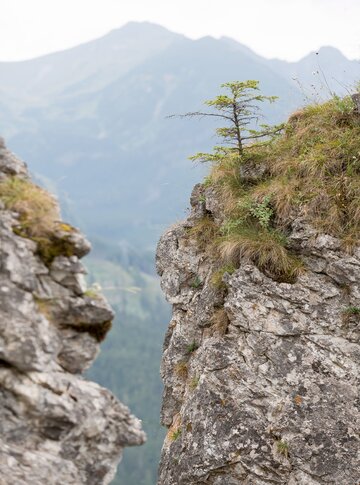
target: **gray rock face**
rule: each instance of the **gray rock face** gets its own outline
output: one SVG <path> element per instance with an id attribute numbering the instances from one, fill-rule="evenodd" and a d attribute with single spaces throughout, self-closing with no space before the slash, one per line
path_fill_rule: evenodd
<path id="1" fill-rule="evenodd" d="M 268 278 L 251 264 L 243 264 L 233 275 L 225 274 L 226 290 L 216 289 L 211 282 L 213 262 L 197 248 L 196 242 L 189 237 L 189 228 L 197 218 L 203 215 L 203 203 L 195 195 L 192 199 L 193 211 L 188 220 L 169 229 L 159 241 L 156 264 L 162 281 L 162 288 L 169 302 L 173 304 L 173 315 L 165 340 L 161 373 L 165 384 L 161 420 L 170 429 L 163 446 L 158 485 L 184 485 L 201 484 L 224 485 L 263 485 L 267 484 L 312 485 L 326 484 L 355 485 L 360 484 L 359 429 L 360 423 L 359 378 L 360 356 L 359 336 L 360 302 L 360 249 L 355 249 L 352 256 L 342 251 L 340 241 L 325 234 L 319 234 L 299 219 L 294 221 L 289 239 L 306 263 L 306 270 L 294 284 L 278 283 Z M 218 218 L 219 205 L 207 189 L 206 211 Z M 196 193 L 201 195 L 201 189 L 197 186 Z"/>
<path id="2" fill-rule="evenodd" d="M 89 244 L 77 230 L 66 225 L 61 226 L 56 235 L 57 239 L 66 238 L 67 246 L 72 248 L 72 256 L 59 255 L 46 265 L 38 254 L 36 241 L 15 235 L 13 228 L 19 221 L 18 214 L 6 209 L 1 202 L 0 213 L 0 485 L 82 485 L 105 485 L 112 481 L 124 446 L 141 445 L 145 439 L 140 422 L 107 390 L 94 383 L 85 380 L 80 374 L 91 365 L 99 350 L 99 341 L 104 337 L 113 317 L 113 312 L 102 296 L 87 294 L 83 275 L 85 271 L 78 259 L 90 250 Z M 25 164 L 9 152 L 0 141 L 0 163 L 1 181 L 11 176 L 28 177 Z"/>

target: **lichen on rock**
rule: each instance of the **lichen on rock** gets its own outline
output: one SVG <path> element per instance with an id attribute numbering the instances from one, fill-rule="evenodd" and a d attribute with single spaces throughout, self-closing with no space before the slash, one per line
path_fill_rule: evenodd
<path id="1" fill-rule="evenodd" d="M 85 271 L 79 259 L 90 251 L 90 245 L 78 230 L 61 222 L 56 201 L 42 189 L 32 183 L 27 172 L 26 165 L 10 152 L 1 140 L 0 147 L 0 407 L 0 482 L 5 485 L 45 484 L 94 485 L 108 485 L 114 476 L 124 447 L 143 444 L 145 437 L 139 420 L 107 390 L 82 378 L 81 373 L 89 367 L 98 354 L 100 341 L 109 329 L 114 315 L 106 300 L 99 294 L 96 299 L 86 295 Z M 50 207 L 41 206 L 48 203 Z"/>

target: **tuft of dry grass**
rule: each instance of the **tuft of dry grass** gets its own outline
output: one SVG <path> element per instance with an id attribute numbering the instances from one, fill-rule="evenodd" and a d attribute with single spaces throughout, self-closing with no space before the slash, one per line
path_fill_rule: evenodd
<path id="1" fill-rule="evenodd" d="M 220 308 L 216 309 L 213 315 L 211 320 L 213 329 L 218 335 L 223 336 L 227 333 L 227 330 L 230 322 L 227 314 L 224 308 Z"/>
<path id="2" fill-rule="evenodd" d="M 188 365 L 186 361 L 179 361 L 175 366 L 175 372 L 177 376 L 183 380 L 186 380 L 188 376 Z"/>
<path id="3" fill-rule="evenodd" d="M 204 218 L 198 219 L 193 227 L 189 231 L 189 235 L 196 240 L 199 250 L 207 252 L 211 254 L 214 252 L 214 243 L 219 235 L 219 229 L 213 218 L 206 216 Z"/>
<path id="4" fill-rule="evenodd" d="M 271 176 L 268 185 L 268 191 L 272 194 L 274 206 L 279 212 L 280 219 L 284 220 L 292 210 L 296 210 L 306 217 L 310 223 L 322 230 L 337 237 L 344 238 L 351 234 L 359 240 L 360 230 L 360 116 L 354 110 L 350 98 L 340 99 L 336 97 L 326 103 L 307 107 L 290 119 L 284 136 L 275 141 L 267 150 L 266 158 Z"/>
<path id="5" fill-rule="evenodd" d="M 219 245 L 219 251 L 223 260 L 238 267 L 241 262 L 253 262 L 259 269 L 272 278 L 280 281 L 293 282 L 296 278 L 303 270 L 303 266 L 300 260 L 291 254 L 285 247 L 285 241 L 277 233 L 264 230 L 260 231 L 247 229 L 227 236 Z"/>
<path id="6" fill-rule="evenodd" d="M 40 237 L 46 236 L 54 227 L 56 222 L 60 217 L 58 206 L 55 199 L 46 191 L 28 180 L 17 177 L 9 177 L 0 182 L 0 198 L 4 203 L 7 209 L 18 212 L 20 216 L 20 223 L 22 230 L 26 232 L 29 236 Z"/>
<path id="7" fill-rule="evenodd" d="M 19 216 L 17 224 L 13 228 L 14 233 L 21 237 L 28 238 L 37 243 L 37 253 L 45 264 L 49 265 L 57 255 L 70 256 L 74 254 L 74 245 L 68 237 L 74 229 L 71 225 L 59 222 L 60 216 L 58 205 L 54 197 L 40 187 L 34 184 L 29 180 L 18 177 L 8 177 L 0 182 L 0 198 L 4 203 L 7 209 L 18 212 Z"/>

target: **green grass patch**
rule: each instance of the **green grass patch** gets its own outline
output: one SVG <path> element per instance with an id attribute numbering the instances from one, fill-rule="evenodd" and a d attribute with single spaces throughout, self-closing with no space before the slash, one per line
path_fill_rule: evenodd
<path id="1" fill-rule="evenodd" d="M 286 237 L 291 229 L 291 222 L 298 216 L 320 231 L 342 239 L 344 249 L 349 251 L 358 244 L 360 232 L 360 116 L 355 110 L 351 97 L 342 98 L 335 97 L 326 103 L 309 106 L 293 114 L 284 126 L 283 134 L 266 143 L 255 143 L 245 146 L 241 157 L 226 147 L 215 147 L 211 171 L 205 183 L 214 187 L 223 209 L 223 222 L 218 226 L 209 216 L 191 230 L 197 235 L 203 249 L 224 265 L 232 265 L 235 269 L 244 261 L 251 261 L 263 272 L 277 281 L 294 282 L 303 269 L 302 263 L 290 247 Z M 222 269 L 212 275 L 216 287 L 221 285 Z M 211 228 L 211 234 L 203 230 Z"/>

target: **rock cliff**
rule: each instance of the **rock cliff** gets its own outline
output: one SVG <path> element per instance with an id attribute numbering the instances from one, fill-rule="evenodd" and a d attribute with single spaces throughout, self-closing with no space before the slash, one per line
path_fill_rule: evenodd
<path id="1" fill-rule="evenodd" d="M 0 414 L 0 485 L 58 484 L 75 485 L 99 485 L 111 483 L 124 446 L 141 445 L 145 439 L 140 423 L 109 391 L 80 376 L 91 365 L 99 350 L 99 344 L 110 327 L 114 313 L 97 289 L 86 289 L 84 269 L 79 260 L 90 251 L 90 245 L 76 229 L 60 220 L 57 203 L 49 194 L 31 182 L 25 164 L 8 151 L 1 139 L 0 148 Z"/>
<path id="2" fill-rule="evenodd" d="M 268 165 L 269 151 L 265 162 L 252 166 L 254 157 L 242 166 L 236 174 L 241 184 L 238 197 L 260 194 L 272 184 L 270 195 L 276 199 L 257 199 L 257 207 L 247 200 L 252 225 L 258 227 L 259 241 L 265 233 L 272 237 L 279 226 L 285 228 L 287 248 L 302 265 L 295 278 L 278 277 L 244 246 L 241 232 L 236 225 L 240 256 L 236 265 L 219 263 L 219 253 L 208 239 L 224 239 L 227 228 L 244 218 L 224 223 L 226 216 L 225 200 L 231 191 L 229 183 L 224 190 L 225 176 L 230 177 L 223 167 L 220 185 L 218 164 L 215 178 L 195 187 L 191 199 L 191 214 L 187 220 L 172 227 L 161 237 L 157 252 L 157 266 L 163 291 L 173 307 L 173 314 L 165 340 L 161 373 L 165 384 L 161 421 L 169 430 L 163 446 L 158 485 L 190 485 L 194 484 L 233 485 L 297 484 L 308 485 L 356 485 L 360 483 L 359 433 L 360 417 L 359 385 L 360 249 L 354 231 L 350 249 L 335 229 L 327 230 L 310 217 L 320 206 L 320 200 L 301 197 L 302 184 L 314 183 L 315 172 L 305 181 L 303 164 L 301 175 L 297 174 L 297 200 L 301 201 L 286 214 L 286 226 L 281 226 L 281 202 L 286 199 L 283 191 L 280 202 L 276 200 L 280 177 L 286 172 Z M 303 162 L 303 147 L 317 136 L 317 151 L 319 135 L 309 123 L 309 117 L 317 116 L 316 124 L 321 123 L 320 109 L 294 115 L 285 134 L 287 150 L 287 163 L 291 165 L 294 152 L 299 161 L 297 146 L 290 144 L 296 130 Z M 330 175 L 337 191 L 331 200 L 346 186 L 357 183 L 355 203 L 359 211 L 359 155 L 348 153 L 349 164 L 354 162 L 357 168 L 349 174 L 343 158 L 336 169 L 334 160 L 338 154 L 332 151 L 331 174 L 325 174 L 330 193 Z M 359 121 L 352 110 L 348 123 L 359 145 Z M 289 190 L 298 165 L 294 165 L 282 190 Z M 333 126 L 345 126 L 336 106 L 336 115 L 331 114 Z M 271 228 L 262 225 L 265 208 L 272 217 Z M 209 223 L 221 228 L 220 237 L 206 230 Z M 329 198 L 323 214 L 333 210 Z M 353 223 L 358 228 L 360 215 L 357 211 Z M 346 203 L 354 203 L 349 189 Z M 334 205 L 345 212 L 336 199 Z M 310 158 L 313 147 L 305 152 Z M 328 138 L 322 151 L 330 144 Z"/>

